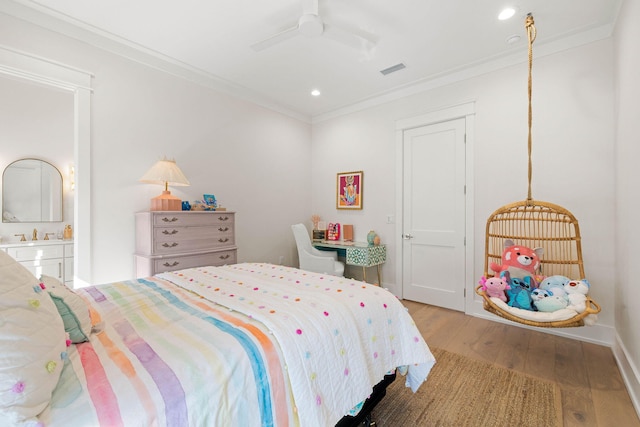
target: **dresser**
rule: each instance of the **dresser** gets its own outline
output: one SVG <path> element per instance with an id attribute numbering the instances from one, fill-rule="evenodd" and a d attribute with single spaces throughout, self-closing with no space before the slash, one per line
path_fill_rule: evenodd
<path id="1" fill-rule="evenodd" d="M 42 240 L 40 241 L 32 241 L 0 244 L 0 249 L 6 252 L 29 270 L 38 278 L 42 275 L 52 276 L 73 289 L 74 272 L 74 262 L 73 241 L 53 240 Z"/>
<path id="2" fill-rule="evenodd" d="M 146 277 L 167 271 L 211 265 L 216 266 L 228 264 L 233 264 L 237 262 L 237 248 L 235 242 L 235 213 L 223 211 L 152 211 L 135 213 L 136 241 L 134 259 L 135 277 Z"/>

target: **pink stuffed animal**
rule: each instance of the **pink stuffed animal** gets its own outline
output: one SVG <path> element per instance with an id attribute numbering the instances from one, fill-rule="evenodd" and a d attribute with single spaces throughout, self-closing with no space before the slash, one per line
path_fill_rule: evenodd
<path id="1" fill-rule="evenodd" d="M 536 277 L 536 272 L 540 265 L 540 258 L 543 252 L 542 248 L 531 249 L 524 246 L 515 245 L 512 240 L 508 239 L 505 242 L 505 248 L 502 255 L 502 264 L 491 263 L 490 268 L 498 275 L 507 270 L 510 274 L 511 278 L 518 278 L 523 279 L 527 276 Z"/>
<path id="2" fill-rule="evenodd" d="M 511 289 L 506 279 L 499 277 L 494 277 L 487 279 L 483 276 L 479 282 L 482 286 L 481 289 L 486 292 L 489 297 L 496 297 L 500 299 L 505 302 L 508 300 L 505 294 L 505 289 Z"/>

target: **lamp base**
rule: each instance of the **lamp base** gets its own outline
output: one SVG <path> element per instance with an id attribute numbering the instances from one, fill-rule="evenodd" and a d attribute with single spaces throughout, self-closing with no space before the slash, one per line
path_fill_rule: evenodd
<path id="1" fill-rule="evenodd" d="M 174 196 L 167 190 L 160 195 L 151 199 L 151 211 L 182 211 L 182 200 Z"/>

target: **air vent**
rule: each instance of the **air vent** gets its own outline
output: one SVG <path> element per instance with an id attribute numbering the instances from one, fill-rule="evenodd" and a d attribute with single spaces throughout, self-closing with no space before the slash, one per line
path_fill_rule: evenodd
<path id="1" fill-rule="evenodd" d="M 403 69 L 407 67 L 402 63 L 399 63 L 397 64 L 387 68 L 380 71 L 380 73 L 386 76 L 387 75 L 392 73 Z"/>

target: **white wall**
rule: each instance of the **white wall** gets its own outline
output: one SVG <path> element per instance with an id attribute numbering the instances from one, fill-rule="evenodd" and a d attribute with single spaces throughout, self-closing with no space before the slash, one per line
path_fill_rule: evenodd
<path id="1" fill-rule="evenodd" d="M 497 208 L 507 203 L 527 199 L 527 71 L 526 48 L 522 64 L 435 89 L 362 111 L 313 124 L 313 211 L 327 220 L 353 224 L 357 240 L 364 239 L 369 229 L 375 229 L 388 246 L 389 258 L 393 260 L 398 249 L 395 244 L 395 224 L 386 224 L 386 214 L 393 214 L 397 222 L 401 217 L 395 210 L 395 121 L 420 115 L 469 101 L 475 101 L 475 136 L 473 142 L 475 176 L 468 178 L 474 181 L 475 194 L 474 245 L 474 278 L 482 275 L 486 218 Z M 598 323 L 608 328 L 614 327 L 614 204 L 614 98 L 612 41 L 608 39 L 545 57 L 534 58 L 533 89 L 533 198 L 563 205 L 580 220 L 586 274 L 592 285 L 591 295 L 603 308 Z M 344 212 L 335 209 L 335 174 L 340 171 L 364 170 L 364 211 Z M 396 267 L 392 261 L 383 266 L 383 284 L 398 294 L 402 291 L 394 281 Z M 467 284 L 468 292 L 475 286 L 475 282 Z M 590 328 L 581 328 L 587 336 Z"/>
<path id="2" fill-rule="evenodd" d="M 133 212 L 146 209 L 149 201 L 160 189 L 136 181 L 162 154 L 175 158 L 193 185 L 172 190 L 178 196 L 191 201 L 205 192 L 213 192 L 227 207 L 238 212 L 239 261 L 256 260 L 276 262 L 284 255 L 286 265 L 295 263 L 295 250 L 288 225 L 303 220 L 308 226 L 311 213 L 320 214 L 325 220 L 354 224 L 356 240 L 363 240 L 370 229 L 375 229 L 389 247 L 389 261 L 383 268 L 383 282 L 394 289 L 395 224 L 386 224 L 388 214 L 399 220 L 395 207 L 395 121 L 441 109 L 461 102 L 476 101 L 474 156 L 475 173 L 474 272 L 481 276 L 485 219 L 497 206 L 526 198 L 526 63 L 453 84 L 414 95 L 373 108 L 315 124 L 312 131 L 310 125 L 223 94 L 0 13 L 0 44 L 58 61 L 93 73 L 92 120 L 92 243 L 94 283 L 125 279 L 132 276 Z M 563 205 L 580 218 L 587 275 L 594 286 L 591 294 L 603 307 L 599 324 L 614 326 L 614 287 L 612 279 L 614 263 L 614 150 L 612 40 L 606 40 L 534 60 L 534 197 Z M 364 209 L 360 211 L 339 211 L 335 209 L 336 172 L 364 170 Z M 506 165 L 497 161 L 499 154 L 511 159 Z"/>
<path id="3" fill-rule="evenodd" d="M 239 261 L 264 261 L 278 263 L 281 255 L 285 264 L 293 264 L 296 259 L 290 224 L 310 218 L 310 125 L 255 105 L 214 91 L 186 80 L 5 15 L 0 14 L 0 44 L 91 72 L 94 76 L 91 103 L 91 168 L 92 173 L 91 210 L 93 282 L 98 283 L 127 279 L 133 277 L 134 213 L 148 208 L 150 198 L 160 193 L 163 188 L 137 182 L 153 163 L 164 155 L 174 158 L 193 185 L 171 189 L 174 194 L 188 201 L 202 198 L 202 193 L 213 193 L 230 210 L 237 211 L 237 238 Z"/>
<path id="4" fill-rule="evenodd" d="M 38 232 L 38 238 L 42 240 L 47 232 L 53 233 L 62 232 L 65 224 L 73 224 L 73 194 L 70 187 L 69 174 L 69 166 L 73 164 L 73 96 L 68 93 L 6 77 L 0 77 L 0 165 L 0 174 L 10 163 L 23 158 L 37 158 L 49 162 L 61 172 L 63 180 L 63 222 L 45 223 L 0 223 L 0 235 L 4 243 L 20 240 L 14 235 L 23 232 L 30 241 L 34 227 Z M 0 185 L 0 198 L 3 192 Z"/>
<path id="5" fill-rule="evenodd" d="M 616 200 L 616 265 L 612 275 L 615 279 L 615 298 L 616 328 L 618 336 L 618 344 L 629 360 L 627 382 L 631 395 L 635 396 L 636 408 L 640 414 L 640 322 L 640 312 L 635 302 L 638 298 L 636 292 L 638 288 L 634 269 L 638 261 L 635 255 L 635 245 L 640 239 L 640 225 L 638 219 L 640 211 L 640 193 L 638 186 L 640 179 L 640 169 L 637 164 L 640 157 L 640 140 L 637 127 L 640 116 L 640 83 L 638 79 L 638 70 L 640 66 L 640 59 L 638 55 L 638 40 L 640 40 L 640 29 L 637 24 L 640 19 L 640 2 L 627 0 L 623 4 L 615 34 L 616 62 L 617 104 L 616 181 L 617 185 Z M 635 382 L 631 381 L 635 374 Z M 623 362 L 623 374 L 625 366 Z"/>

